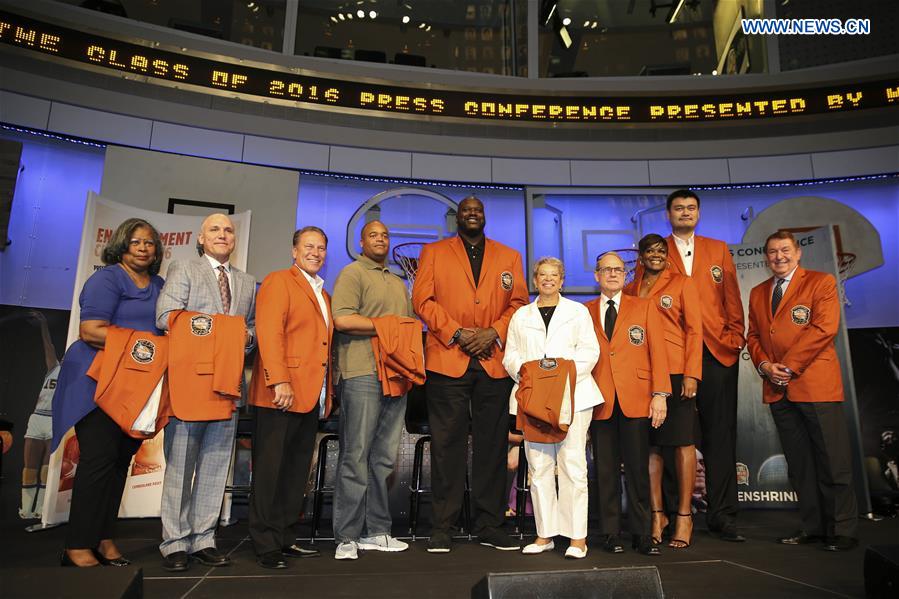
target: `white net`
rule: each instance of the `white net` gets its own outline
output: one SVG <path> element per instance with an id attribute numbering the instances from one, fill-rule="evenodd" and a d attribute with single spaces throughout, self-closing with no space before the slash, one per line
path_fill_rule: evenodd
<path id="1" fill-rule="evenodd" d="M 848 279 L 856 261 L 856 254 L 852 253 L 837 253 L 840 293 L 844 305 L 848 307 L 852 305 L 846 294 L 845 287 L 846 280 Z"/>
<path id="2" fill-rule="evenodd" d="M 392 253 L 394 261 L 400 266 L 405 274 L 409 288 L 411 289 L 415 279 L 417 272 L 420 253 L 422 248 L 425 244 L 421 242 L 411 242 L 398 245 L 394 247 Z"/>

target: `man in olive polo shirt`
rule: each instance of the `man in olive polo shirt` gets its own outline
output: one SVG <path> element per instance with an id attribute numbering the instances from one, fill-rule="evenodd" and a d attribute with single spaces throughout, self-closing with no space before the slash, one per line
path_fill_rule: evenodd
<path id="1" fill-rule="evenodd" d="M 382 222 L 372 221 L 363 226 L 360 243 L 362 256 L 342 270 L 335 283 L 332 300 L 338 375 L 342 386 L 340 414 L 339 454 L 334 504 L 334 533 L 336 544 L 335 560 L 357 559 L 359 549 L 395 552 L 407 550 L 408 544 L 392 537 L 387 478 L 393 471 L 404 422 L 406 398 L 384 396 L 377 376 L 371 337 L 377 335 L 371 318 L 391 315 L 414 317 L 410 298 L 404 282 L 386 268 L 390 244 L 389 231 Z"/>

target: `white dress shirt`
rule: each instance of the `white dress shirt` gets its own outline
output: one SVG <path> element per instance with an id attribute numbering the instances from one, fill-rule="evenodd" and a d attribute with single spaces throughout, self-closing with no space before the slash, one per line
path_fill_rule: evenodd
<path id="1" fill-rule="evenodd" d="M 675 241 L 676 248 L 677 248 L 683 262 L 686 275 L 691 277 L 692 273 L 693 260 L 695 253 L 695 243 L 694 245 L 695 234 L 691 234 L 689 238 L 685 240 L 676 235 L 672 235 Z"/>
<path id="2" fill-rule="evenodd" d="M 616 312 L 620 313 L 620 306 L 622 292 L 620 291 L 612 297 L 608 297 L 604 294 L 601 294 L 600 311 L 600 323 L 604 331 L 605 321 L 605 315 L 608 308 L 609 307 L 607 302 L 611 299 L 614 303 Z"/>
<path id="3" fill-rule="evenodd" d="M 782 297 L 786 294 L 787 287 L 788 287 L 798 265 L 792 270 L 784 277 L 782 277 L 783 281 L 781 285 Z M 771 290 L 772 299 L 773 297 L 773 292 L 778 280 L 778 279 L 782 278 L 775 275 L 772 279 Z"/>
<path id="4" fill-rule="evenodd" d="M 313 278 L 295 263 L 295 266 L 303 275 L 310 284 L 312 288 L 319 305 L 326 327 L 329 325 L 329 312 L 323 296 L 323 288 L 324 282 L 322 278 L 316 274 Z M 326 376 L 321 389 L 319 398 L 320 414 L 323 418 L 324 415 L 327 387 L 327 376 Z"/>

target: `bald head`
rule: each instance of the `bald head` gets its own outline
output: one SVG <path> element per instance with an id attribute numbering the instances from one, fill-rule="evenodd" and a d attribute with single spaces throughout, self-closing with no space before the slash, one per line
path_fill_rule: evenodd
<path id="1" fill-rule="evenodd" d="M 235 247 L 235 228 L 233 222 L 227 214 L 215 213 L 206 217 L 201 226 L 198 238 L 198 244 L 202 247 L 203 253 L 210 256 L 221 263 L 227 262 Z"/>

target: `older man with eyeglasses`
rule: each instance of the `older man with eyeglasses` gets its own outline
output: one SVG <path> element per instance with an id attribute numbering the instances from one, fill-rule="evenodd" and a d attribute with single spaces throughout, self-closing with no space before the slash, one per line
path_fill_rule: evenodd
<path id="1" fill-rule="evenodd" d="M 600 358 L 592 373 L 606 402 L 595 408 L 590 431 L 593 448 L 604 550 L 611 553 L 622 553 L 624 548 L 619 538 L 621 502 L 620 465 L 624 464 L 628 502 L 628 527 L 632 535 L 632 548 L 645 555 L 659 555 L 659 549 L 651 543 L 649 464 L 649 429 L 661 427 L 667 412 L 667 397 L 671 392 L 663 322 L 651 300 L 622 294 L 627 272 L 624 262 L 616 252 L 608 252 L 599 256 L 594 274 L 602 295 L 586 304 L 600 345 Z"/>

